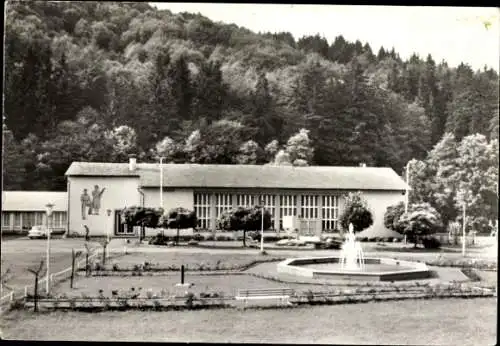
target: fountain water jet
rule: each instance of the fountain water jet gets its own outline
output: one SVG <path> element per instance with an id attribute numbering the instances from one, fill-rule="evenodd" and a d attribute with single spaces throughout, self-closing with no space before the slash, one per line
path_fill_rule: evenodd
<path id="1" fill-rule="evenodd" d="M 341 270 L 345 270 L 349 271 L 356 270 L 364 270 L 365 261 L 363 251 L 360 242 L 357 242 L 355 238 L 353 225 L 351 222 L 349 225 L 349 233 L 346 240 L 342 246 L 340 261 Z"/>

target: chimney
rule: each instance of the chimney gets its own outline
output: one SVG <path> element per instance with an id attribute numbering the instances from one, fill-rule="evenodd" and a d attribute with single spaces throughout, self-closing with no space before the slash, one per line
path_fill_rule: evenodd
<path id="1" fill-rule="evenodd" d="M 130 155 L 129 158 L 129 170 L 131 171 L 135 171 L 136 169 L 137 160 L 135 156 L 136 155 Z"/>
<path id="2" fill-rule="evenodd" d="M 366 167 L 366 164 L 364 163 L 360 163 L 359 166 L 362 167 Z"/>

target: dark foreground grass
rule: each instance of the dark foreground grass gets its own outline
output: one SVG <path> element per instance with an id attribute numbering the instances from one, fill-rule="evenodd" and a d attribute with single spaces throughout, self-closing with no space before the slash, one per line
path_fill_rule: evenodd
<path id="1" fill-rule="evenodd" d="M 293 309 L 251 310 L 241 311 L 233 309 L 194 311 L 148 312 L 107 312 L 97 313 L 55 312 L 36 315 L 25 311 L 10 312 L 2 318 L 1 327 L 5 339 L 45 340 L 128 341 L 209 342 L 301 343 L 374 344 L 451 345 L 496 345 L 496 299 L 477 299 L 413 300 L 407 301 L 297 308 Z"/>

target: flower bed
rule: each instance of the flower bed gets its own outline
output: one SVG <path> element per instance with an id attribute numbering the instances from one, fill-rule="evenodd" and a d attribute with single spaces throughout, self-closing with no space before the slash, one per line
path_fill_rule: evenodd
<path id="1" fill-rule="evenodd" d="M 448 267 L 471 268 L 475 269 L 486 270 L 497 271 L 497 262 L 489 260 L 478 259 L 464 258 L 452 259 L 442 258 L 438 258 L 433 260 L 427 260 L 424 262 L 428 265 L 442 267 Z M 410 259 L 410 257 L 407 258 Z"/>
<path id="2" fill-rule="evenodd" d="M 120 265 L 116 263 L 112 265 L 110 264 L 103 265 L 99 263 L 94 263 L 91 269 L 92 275 L 102 275 L 106 272 L 126 273 L 128 275 L 142 275 L 143 273 L 158 272 L 177 272 L 181 270 L 181 265 L 174 264 L 168 265 L 153 264 L 145 261 L 144 263 L 120 267 Z M 195 272 L 214 271 L 228 271 L 232 272 L 243 271 L 257 264 L 271 262 L 275 262 L 284 260 L 284 257 L 270 257 L 268 258 L 257 259 L 241 264 L 224 264 L 219 261 L 214 264 L 189 264 L 184 266 L 184 270 L 190 272 L 197 271 Z M 85 271 L 82 267 L 79 271 Z"/>
<path id="3" fill-rule="evenodd" d="M 69 298 L 63 295 L 58 297 L 41 298 L 38 302 L 40 310 L 71 310 L 93 312 L 109 310 L 129 310 L 133 309 L 146 310 L 186 310 L 217 308 L 228 308 L 236 306 L 230 303 L 235 298 L 215 292 L 209 293 L 204 292 L 197 295 L 190 293 L 180 296 L 168 296 L 168 292 L 153 293 L 149 291 L 146 297 L 138 297 L 137 292 L 114 292 L 112 297 L 104 297 L 101 290 L 99 297 Z M 295 305 L 322 305 L 354 303 L 410 299 L 465 298 L 493 297 L 497 294 L 493 290 L 458 284 L 444 285 L 434 285 L 403 287 L 359 287 L 355 289 L 335 289 L 327 291 L 308 291 L 296 293 L 289 299 Z M 17 307 L 31 308 L 35 305 L 32 297 L 27 297 L 23 304 Z"/>

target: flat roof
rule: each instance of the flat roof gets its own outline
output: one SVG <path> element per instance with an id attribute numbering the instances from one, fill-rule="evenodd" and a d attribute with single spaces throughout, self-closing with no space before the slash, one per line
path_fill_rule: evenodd
<path id="1" fill-rule="evenodd" d="M 408 188 L 407 184 L 393 169 L 385 167 L 352 167 L 330 166 L 312 166 L 304 167 L 265 165 L 225 165 L 203 164 L 172 164 L 163 164 L 163 183 L 164 187 L 203 188 L 262 188 L 295 189 L 335 189 L 358 190 L 381 190 L 402 191 Z M 141 187 L 160 187 L 160 163 L 137 163 L 135 171 L 130 171 L 127 163 L 73 162 L 64 175 L 69 176 L 84 176 L 135 177 L 139 178 Z"/>
<path id="2" fill-rule="evenodd" d="M 46 212 L 46 204 L 50 203 L 54 204 L 53 211 L 67 211 L 68 202 L 67 199 L 67 192 L 39 191 L 3 191 L 2 196 L 2 211 L 39 211 Z"/>

